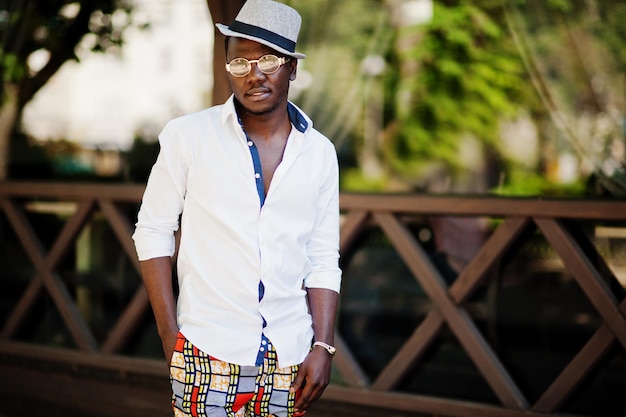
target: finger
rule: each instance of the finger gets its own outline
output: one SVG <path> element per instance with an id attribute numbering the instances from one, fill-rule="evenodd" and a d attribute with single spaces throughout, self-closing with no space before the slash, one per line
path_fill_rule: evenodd
<path id="1" fill-rule="evenodd" d="M 308 380 L 307 383 L 301 393 L 300 398 L 297 399 L 295 406 L 296 410 L 304 411 L 308 410 L 317 399 L 321 396 L 325 389 L 325 385 L 315 384 L 310 384 Z"/>
<path id="2" fill-rule="evenodd" d="M 307 411 L 311 404 L 310 398 L 310 394 L 311 388 L 306 385 L 299 393 L 296 398 L 297 398 L 296 402 L 294 406 L 294 412 L 302 412 Z"/>
<path id="3" fill-rule="evenodd" d="M 290 393 L 293 393 L 299 390 L 304 386 L 305 378 L 305 373 L 301 370 L 299 371 L 298 371 L 290 387 Z"/>

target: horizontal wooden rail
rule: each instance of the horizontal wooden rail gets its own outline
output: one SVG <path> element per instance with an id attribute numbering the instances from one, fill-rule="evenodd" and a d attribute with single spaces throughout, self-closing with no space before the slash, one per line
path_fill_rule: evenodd
<path id="1" fill-rule="evenodd" d="M 413 412 L 455 416 L 534 416 L 563 415 L 562 407 L 580 385 L 615 348 L 622 354 L 626 347 L 626 301 L 622 286 L 612 272 L 605 257 L 593 244 L 594 237 L 580 228 L 583 222 L 598 224 L 605 237 L 608 223 L 626 222 L 626 201 L 550 200 L 535 198 L 511 198 L 410 195 L 350 194 L 342 193 L 340 201 L 342 213 L 341 254 L 353 253 L 369 230 L 379 230 L 424 293 L 428 310 L 404 343 L 377 374 L 365 369 L 355 353 L 358 349 L 339 330 L 336 336 L 338 349 L 334 365 L 338 383 L 332 383 L 323 397 L 327 400 Z M 135 212 L 141 201 L 143 186 L 135 185 L 35 182 L 0 182 L 0 216 L 17 240 L 9 243 L 22 248 L 34 273 L 12 309 L 0 323 L 0 368 L 6 375 L 0 379 L 0 389 L 35 401 L 41 393 L 27 388 L 28 379 L 22 375 L 42 376 L 41 369 L 53 366 L 56 372 L 51 381 L 63 380 L 59 373 L 66 372 L 77 386 L 92 377 L 90 372 L 76 371 L 87 369 L 111 372 L 119 376 L 137 375 L 152 379 L 167 379 L 167 368 L 161 360 L 127 357 L 122 354 L 150 310 L 145 290 L 139 285 L 103 338 L 95 337 L 68 286 L 60 276 L 58 269 L 61 262 L 77 245 L 77 239 L 96 216 L 108 225 L 117 246 L 138 277 L 139 267 L 131 238 Z M 492 344 L 478 327 L 468 305 L 489 274 L 493 273 L 508 253 L 529 230 L 541 234 L 594 309 L 601 322 L 595 333 L 536 399 L 529 398 Z M 401 389 L 402 380 L 421 363 L 427 351 L 438 339 L 444 329 L 448 330 L 468 356 L 494 397 L 493 403 L 425 395 Z M 419 219 L 450 216 L 493 219 L 488 235 L 478 245 L 472 258 L 459 272 L 454 282 L 448 283 L 415 234 L 412 225 Z M 48 294 L 76 348 L 53 349 L 48 346 L 20 342 L 18 336 L 42 294 Z M 32 222 L 32 209 L 60 204 L 58 213 L 65 221 L 51 245 L 43 245 L 41 233 Z M 93 386 L 101 389 L 107 380 L 100 378 Z M 151 398 L 144 385 L 140 394 L 147 400 Z M 155 410 L 139 402 L 135 407 L 145 410 Z M 350 262 L 348 254 L 342 267 L 347 271 Z M 64 402 L 46 395 L 42 400 Z M 159 384 L 158 396 L 167 395 Z M 67 396 L 72 401 L 79 401 L 76 396 Z M 126 388 L 132 396 L 132 385 Z M 85 395 L 86 385 L 79 391 Z M 119 395 L 113 388 L 110 395 Z M 133 206 L 130 217 L 127 208 Z"/>

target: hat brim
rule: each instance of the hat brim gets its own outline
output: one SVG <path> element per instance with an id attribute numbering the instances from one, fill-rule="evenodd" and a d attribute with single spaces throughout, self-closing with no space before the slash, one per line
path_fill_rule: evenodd
<path id="1" fill-rule="evenodd" d="M 243 38 L 257 42 L 269 47 L 285 55 L 287 55 L 297 59 L 302 59 L 306 58 L 306 55 L 298 52 L 291 52 L 272 43 L 264 39 L 249 35 L 234 31 L 230 29 L 225 24 L 216 23 L 216 26 L 221 33 L 226 36 Z"/>

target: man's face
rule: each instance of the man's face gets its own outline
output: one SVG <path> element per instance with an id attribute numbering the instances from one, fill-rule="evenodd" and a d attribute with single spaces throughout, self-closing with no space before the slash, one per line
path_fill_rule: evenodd
<path id="1" fill-rule="evenodd" d="M 295 79 L 297 66 L 297 59 L 292 59 L 280 67 L 275 73 L 265 74 L 259 70 L 257 64 L 253 63 L 250 72 L 242 77 L 236 77 L 229 73 L 228 77 L 231 88 L 236 98 L 247 112 L 258 115 L 269 114 L 285 103 L 288 97 L 289 81 Z M 245 58 L 249 60 L 256 60 L 265 55 L 272 54 L 281 57 L 282 55 L 269 47 L 256 42 L 240 38 L 232 37 L 229 41 L 226 61 L 230 62 L 233 58 Z"/>

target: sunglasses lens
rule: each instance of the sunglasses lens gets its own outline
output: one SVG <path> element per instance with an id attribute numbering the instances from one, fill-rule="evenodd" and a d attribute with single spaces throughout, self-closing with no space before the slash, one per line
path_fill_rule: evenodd
<path id="1" fill-rule="evenodd" d="M 242 58 L 236 58 L 229 62 L 229 70 L 232 75 L 237 76 L 243 76 L 249 73 L 251 64 L 246 59 Z"/>
<path id="2" fill-rule="evenodd" d="M 257 60 L 249 61 L 244 58 L 235 58 L 227 64 L 227 69 L 234 77 L 242 77 L 247 75 L 251 70 L 252 63 L 256 63 L 261 72 L 268 74 L 272 74 L 279 70 L 281 65 L 288 61 L 287 59 L 279 58 L 274 55 L 264 55 Z"/>
<path id="3" fill-rule="evenodd" d="M 270 74 L 275 72 L 279 69 L 281 64 L 279 58 L 273 55 L 265 55 L 260 58 L 258 62 L 259 69 L 266 74 Z"/>

